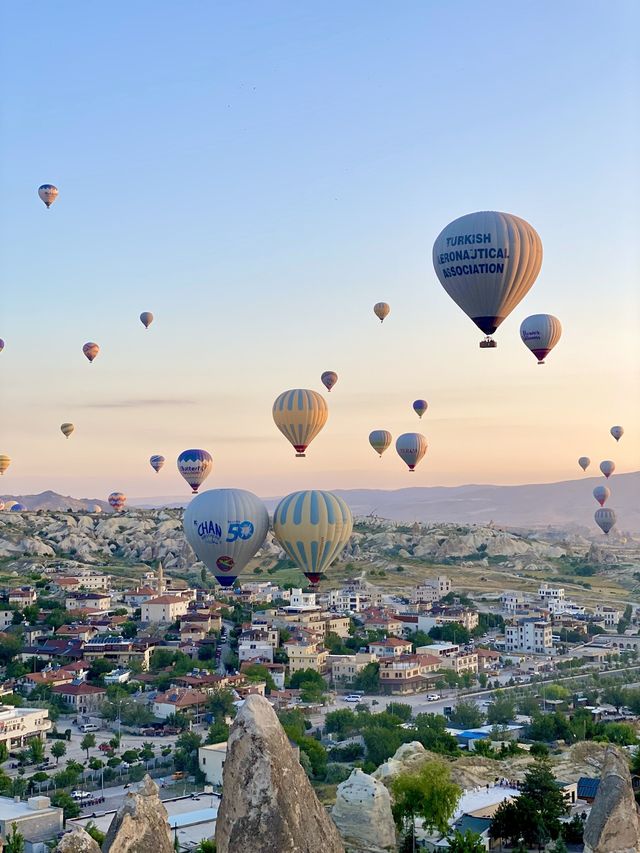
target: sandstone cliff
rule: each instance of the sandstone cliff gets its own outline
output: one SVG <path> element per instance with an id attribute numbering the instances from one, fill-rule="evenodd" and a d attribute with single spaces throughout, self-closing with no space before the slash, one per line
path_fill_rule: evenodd
<path id="1" fill-rule="evenodd" d="M 599 789 L 585 827 L 584 840 L 585 844 L 584 849 L 585 853 L 640 853 L 640 825 L 627 760 L 624 754 L 614 747 L 608 747 L 606 754 Z"/>

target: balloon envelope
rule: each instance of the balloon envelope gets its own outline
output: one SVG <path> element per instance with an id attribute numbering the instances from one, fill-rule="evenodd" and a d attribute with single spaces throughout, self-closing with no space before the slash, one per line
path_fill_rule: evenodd
<path id="1" fill-rule="evenodd" d="M 177 459 L 177 466 L 181 475 L 191 487 L 194 494 L 197 493 L 199 487 L 210 474 L 213 464 L 212 456 L 205 450 L 199 449 L 190 449 L 182 452 Z"/>
<path id="2" fill-rule="evenodd" d="M 83 352 L 87 359 L 91 362 L 94 360 L 99 353 L 100 349 L 96 343 L 92 342 L 88 342 L 83 345 Z"/>
<path id="3" fill-rule="evenodd" d="M 124 507 L 126 503 L 126 497 L 123 493 L 119 492 L 114 492 L 109 495 L 108 500 L 109 504 L 116 512 L 120 512 Z"/>
<path id="4" fill-rule="evenodd" d="M 584 472 L 589 467 L 590 463 L 590 459 L 587 457 L 583 456 L 578 459 L 578 463 L 579 465 L 582 469 Z"/>
<path id="5" fill-rule="evenodd" d="M 433 262 L 436 274 L 445 291 L 486 335 L 491 335 L 524 297 L 535 281 L 542 263 L 542 244 L 539 236 L 529 223 L 515 215 L 493 211 L 482 211 L 463 216 L 448 224 L 434 241 Z"/>
<path id="6" fill-rule="evenodd" d="M 165 463 L 165 457 L 161 455 L 152 455 L 149 461 L 152 468 L 158 473 Z"/>
<path id="7" fill-rule="evenodd" d="M 413 408 L 416 413 L 421 419 L 423 415 L 427 411 L 428 405 L 426 400 L 417 399 L 413 403 Z"/>
<path id="8" fill-rule="evenodd" d="M 320 394 L 312 390 L 304 389 L 294 389 L 281 393 L 273 404 L 272 414 L 276 426 L 293 446 L 297 457 L 304 457 L 306 448 L 325 425 L 328 417 L 328 408 L 325 400 Z"/>
<path id="9" fill-rule="evenodd" d="M 274 533 L 278 541 L 287 554 L 303 572 L 312 584 L 318 584 L 321 575 L 341 553 L 350 538 L 353 526 L 353 520 L 351 512 L 344 500 L 331 492 L 318 490 L 294 492 L 283 499 L 275 509 L 273 523 Z"/>
<path id="10" fill-rule="evenodd" d="M 0 455 L 0 476 L 7 470 L 11 463 L 11 458 L 7 455 Z"/>
<path id="11" fill-rule="evenodd" d="M 389 315 L 390 311 L 390 306 L 385 302 L 379 302 L 375 304 L 373 309 L 376 316 L 383 322 L 385 318 Z"/>
<path id="12" fill-rule="evenodd" d="M 407 464 L 410 472 L 414 471 L 417 465 L 427 452 L 427 441 L 424 435 L 417 433 L 407 433 L 399 436 L 396 442 L 396 450 L 398 454 Z"/>
<path id="13" fill-rule="evenodd" d="M 610 430 L 611 435 L 615 438 L 618 442 L 624 433 L 624 430 L 622 426 L 613 426 Z"/>
<path id="14" fill-rule="evenodd" d="M 152 312 L 142 312 L 140 315 L 140 320 L 147 329 L 152 322 L 154 318 Z"/>
<path id="15" fill-rule="evenodd" d="M 389 447 L 392 441 L 392 437 L 391 433 L 385 430 L 373 430 L 369 436 L 369 441 L 374 450 L 381 456 Z"/>
<path id="16" fill-rule="evenodd" d="M 73 433 L 75 428 L 72 423 L 63 423 L 60 427 L 62 433 L 67 439 Z"/>
<path id="17" fill-rule="evenodd" d="M 596 486 L 593 490 L 593 495 L 596 500 L 600 505 L 600 506 L 604 506 L 605 502 L 609 498 L 611 493 L 609 488 L 605 486 Z"/>
<path id="18" fill-rule="evenodd" d="M 539 364 L 543 364 L 545 358 L 558 342 L 561 336 L 562 330 L 560 322 L 555 316 L 548 314 L 536 314 L 528 317 L 521 323 L 520 330 L 521 340 L 534 355 L 537 359 Z"/>
<path id="19" fill-rule="evenodd" d="M 616 523 L 616 516 L 614 510 L 607 508 L 601 508 L 596 511 L 594 517 L 595 521 L 605 534 L 608 534 Z"/>
<path id="20" fill-rule="evenodd" d="M 218 489 L 206 491 L 194 498 L 184 512 L 183 525 L 186 538 L 198 557 L 214 575 L 222 586 L 231 586 L 239 574 L 263 544 L 269 527 L 269 517 L 264 504 L 251 492 L 240 489 Z"/>
<path id="21" fill-rule="evenodd" d="M 48 209 L 58 196 L 58 190 L 53 184 L 44 184 L 39 187 L 38 192 L 39 196 Z"/>
<path id="22" fill-rule="evenodd" d="M 321 376 L 321 380 L 323 384 L 327 389 L 330 392 L 338 380 L 338 375 L 333 371 L 324 371 Z"/>
<path id="23" fill-rule="evenodd" d="M 5 345 L 5 343 L 3 339 L 0 339 L 0 352 L 4 349 Z"/>
<path id="24" fill-rule="evenodd" d="M 20 503 L 16 502 L 11 505 L 10 510 L 10 511 L 15 512 L 25 511 L 26 510 L 26 506 Z"/>
<path id="25" fill-rule="evenodd" d="M 603 475 L 607 478 L 609 478 L 611 474 L 615 471 L 615 463 L 610 460 L 605 460 L 600 463 L 600 469 Z"/>

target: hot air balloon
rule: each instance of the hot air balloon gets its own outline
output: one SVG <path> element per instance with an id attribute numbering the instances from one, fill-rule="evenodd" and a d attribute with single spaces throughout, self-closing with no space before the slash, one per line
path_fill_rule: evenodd
<path id="1" fill-rule="evenodd" d="M 54 203 L 58 195 L 58 190 L 53 184 L 42 184 L 37 191 L 40 198 L 48 209 Z"/>
<path id="2" fill-rule="evenodd" d="M 108 502 L 113 509 L 117 512 L 119 512 L 123 510 L 126 503 L 126 495 L 120 492 L 112 492 L 108 498 Z"/>
<path id="3" fill-rule="evenodd" d="M 7 470 L 11 463 L 11 458 L 6 455 L 0 455 L 0 475 L 3 475 L 6 470 Z"/>
<path id="4" fill-rule="evenodd" d="M 420 420 L 426 412 L 428 407 L 428 404 L 426 400 L 417 399 L 413 403 L 413 408 L 416 413 L 419 416 Z"/>
<path id="5" fill-rule="evenodd" d="M 427 452 L 427 441 L 424 435 L 417 433 L 406 433 L 399 436 L 396 442 L 396 450 L 398 454 L 407 464 L 410 472 L 414 471 L 417 465 Z"/>
<path id="6" fill-rule="evenodd" d="M 154 318 L 152 313 L 145 311 L 140 314 L 140 320 L 147 329 L 153 321 Z"/>
<path id="7" fill-rule="evenodd" d="M 96 358 L 99 353 L 100 349 L 96 343 L 92 342 L 88 342 L 83 345 L 83 352 L 87 359 L 91 362 Z"/>
<path id="8" fill-rule="evenodd" d="M 75 426 L 71 423 L 64 423 L 60 425 L 60 429 L 64 436 L 68 439 L 70 435 L 74 432 Z"/>
<path id="9" fill-rule="evenodd" d="M 561 337 L 562 329 L 560 322 L 555 316 L 548 314 L 536 314 L 528 317 L 521 323 L 520 330 L 521 340 L 538 360 L 538 364 L 545 364 L 544 360 L 548 354 L 555 346 Z"/>
<path id="10" fill-rule="evenodd" d="M 383 302 L 379 302 L 375 304 L 373 309 L 376 316 L 380 319 L 381 323 L 383 322 L 385 318 L 389 315 L 390 311 L 390 307 L 387 303 Z"/>
<path id="11" fill-rule="evenodd" d="M 325 400 L 320 394 L 312 390 L 302 389 L 295 389 L 284 392 L 278 396 L 274 403 L 272 412 L 274 421 L 277 427 L 292 445 L 296 451 L 296 457 L 304 457 L 306 448 L 325 425 L 328 417 L 328 408 Z"/>
<path id="12" fill-rule="evenodd" d="M 609 508 L 601 508 L 596 511 L 594 517 L 595 521 L 605 534 L 608 534 L 611 529 L 616 525 L 616 516 L 614 511 Z"/>
<path id="13" fill-rule="evenodd" d="M 198 449 L 190 449 L 182 452 L 177 459 L 177 466 L 180 473 L 185 480 L 191 487 L 194 494 L 198 493 L 198 489 L 210 473 L 213 465 L 213 461 L 212 457 L 206 450 Z"/>
<path id="14" fill-rule="evenodd" d="M 5 343 L 3 339 L 0 339 L 0 352 L 4 349 L 5 345 Z"/>
<path id="15" fill-rule="evenodd" d="M 596 500 L 600 505 L 600 506 L 604 506 L 605 503 L 610 496 L 611 493 L 608 487 L 601 485 L 603 486 L 596 486 L 593 490 L 593 495 Z"/>
<path id="16" fill-rule="evenodd" d="M 2 511 L 5 509 L 5 505 L 4 501 L 0 500 L 0 511 Z"/>
<path id="17" fill-rule="evenodd" d="M 350 538 L 353 526 L 353 519 L 350 509 L 343 499 L 328 491 L 310 490 L 292 493 L 283 499 L 278 505 L 274 513 L 273 524 L 274 533 L 281 546 L 314 586 L 318 583 L 321 575 L 341 553 Z"/>
<path id="18" fill-rule="evenodd" d="M 19 512 L 27 510 L 26 506 L 18 502 L 16 502 L 11 505 L 10 510 L 12 512 Z"/>
<path id="19" fill-rule="evenodd" d="M 611 435 L 615 438 L 616 442 L 618 442 L 624 433 L 624 430 L 622 426 L 613 426 L 610 430 Z"/>
<path id="20" fill-rule="evenodd" d="M 610 460 L 605 460 L 600 463 L 600 469 L 603 475 L 607 478 L 609 478 L 611 474 L 615 471 L 615 463 Z"/>
<path id="21" fill-rule="evenodd" d="M 582 469 L 584 472 L 589 467 L 590 463 L 590 459 L 587 457 L 583 456 L 578 459 L 578 463 L 579 465 Z"/>
<path id="22" fill-rule="evenodd" d="M 338 375 L 333 371 L 324 371 L 321 376 L 321 380 L 323 384 L 327 389 L 330 392 L 338 380 Z"/>
<path id="23" fill-rule="evenodd" d="M 5 505 L 4 506 L 5 510 L 10 510 L 12 506 L 16 504 L 18 502 L 13 500 L 7 500 L 9 501 L 5 501 Z"/>
<path id="24" fill-rule="evenodd" d="M 436 239 L 433 249 L 433 262 L 438 279 L 448 294 L 486 336 L 492 335 L 530 289 L 539 273 L 542 261 L 542 245 L 539 235 L 525 220 L 511 214 L 491 211 L 484 211 L 465 215 L 448 224 Z M 480 345 L 495 346 L 495 341 L 488 337 Z"/>
<path id="25" fill-rule="evenodd" d="M 369 442 L 375 451 L 382 457 L 382 455 L 389 447 L 392 441 L 392 437 L 391 433 L 385 430 L 373 430 L 369 436 Z"/>
<path id="26" fill-rule="evenodd" d="M 261 547 L 265 540 L 269 525 L 268 513 L 263 503 L 251 492 L 240 489 L 217 489 L 206 491 L 194 498 L 185 510 L 183 524 L 186 538 L 198 557 L 215 576 L 223 587 L 232 586 L 238 575 Z"/>
<path id="27" fill-rule="evenodd" d="M 149 461 L 152 468 L 158 473 L 165 463 L 165 457 L 161 455 L 152 455 Z"/>
<path id="28" fill-rule="evenodd" d="M 97 504 L 93 506 L 91 512 L 96 513 L 101 513 L 102 511 L 102 507 L 99 505 Z"/>

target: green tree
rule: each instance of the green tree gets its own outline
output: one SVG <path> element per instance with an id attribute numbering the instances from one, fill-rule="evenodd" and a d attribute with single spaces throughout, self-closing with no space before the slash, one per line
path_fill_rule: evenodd
<path id="1" fill-rule="evenodd" d="M 102 832 L 91 820 L 85 827 L 85 831 L 100 845 L 103 843 L 107 833 Z"/>
<path id="2" fill-rule="evenodd" d="M 81 740 L 80 744 L 80 748 L 86 751 L 87 759 L 89 759 L 89 750 L 96 746 L 96 739 L 95 734 L 91 733 L 86 733 Z"/>
<path id="3" fill-rule="evenodd" d="M 69 819 L 77 817 L 80 813 L 80 805 L 74 801 L 70 795 L 64 791 L 57 791 L 51 798 L 52 805 L 63 809 L 63 814 L 65 821 Z"/>
<path id="4" fill-rule="evenodd" d="M 341 738 L 345 737 L 359 729 L 359 723 L 358 716 L 350 709 L 345 708 L 327 713 L 325 717 L 325 731 L 328 733 L 335 733 Z"/>
<path id="5" fill-rule="evenodd" d="M 487 714 L 487 723 L 493 725 L 506 725 L 512 722 L 516 713 L 515 702 L 512 697 L 507 694 L 500 692 L 495 697 L 488 709 Z"/>
<path id="6" fill-rule="evenodd" d="M 130 639 L 134 638 L 137 634 L 138 628 L 136 623 L 132 621 L 128 621 L 122 624 L 121 633 L 124 638 Z"/>
<path id="7" fill-rule="evenodd" d="M 153 745 L 149 742 L 143 742 L 142 747 L 140 750 L 139 755 L 140 759 L 147 762 L 153 759 L 155 754 Z"/>
<path id="8" fill-rule="evenodd" d="M 52 756 L 56 758 L 56 764 L 58 764 L 61 757 L 63 757 L 66 753 L 66 744 L 60 740 L 56 740 L 52 745 L 50 750 Z"/>
<path id="9" fill-rule="evenodd" d="M 24 853 L 25 849 L 25 840 L 23 835 L 18 831 L 18 827 L 16 822 L 11 823 L 11 833 L 6 837 L 4 849 L 5 853 Z"/>
<path id="10" fill-rule="evenodd" d="M 5 666 L 17 655 L 22 651 L 24 643 L 21 636 L 15 634 L 3 633 L 0 645 L 0 666 Z"/>
<path id="11" fill-rule="evenodd" d="M 205 743 L 208 744 L 212 744 L 221 743 L 227 741 L 229 734 L 229 726 L 221 720 L 215 722 L 209 727 Z"/>
<path id="12" fill-rule="evenodd" d="M 471 634 L 462 624 L 453 622 L 447 623 L 441 626 L 435 626 L 429 630 L 429 635 L 435 642 L 451 642 L 457 644 L 464 645 L 469 643 L 471 639 Z"/>
<path id="13" fill-rule="evenodd" d="M 486 849 L 483 841 L 480 835 L 468 829 L 464 834 L 456 829 L 453 834 L 447 839 L 448 843 L 448 848 L 449 853 L 485 853 Z"/>
<path id="14" fill-rule="evenodd" d="M 485 721 L 484 715 L 475 702 L 471 700 L 460 700 L 453 710 L 450 716 L 450 720 L 453 725 L 466 729 L 478 727 L 483 725 Z"/>
<path id="15" fill-rule="evenodd" d="M 207 703 L 207 708 L 213 715 L 217 719 L 224 719 L 227 717 L 235 717 L 234 696 L 230 690 L 224 689 L 215 692 L 210 698 Z"/>
<path id="16" fill-rule="evenodd" d="M 266 690 L 267 694 L 270 694 L 272 690 L 276 690 L 276 686 L 272 676 L 266 666 L 259 664 L 251 664 L 244 667 L 241 673 L 246 676 L 249 681 L 264 681 L 266 685 Z"/>
<path id="17" fill-rule="evenodd" d="M 399 718 L 402 722 L 406 722 L 410 720 L 412 716 L 412 706 L 408 704 L 399 702 L 389 702 L 386 708 L 387 712 Z"/>
<path id="18" fill-rule="evenodd" d="M 0 764 L 6 761 L 9 756 L 9 752 L 6 741 L 2 741 L 0 744 Z"/>
<path id="19" fill-rule="evenodd" d="M 45 747 L 43 741 L 39 738 L 33 738 L 29 743 L 29 758 L 32 764 L 38 764 L 44 761 L 45 755 Z"/>
<path id="20" fill-rule="evenodd" d="M 462 792 L 458 785 L 451 781 L 450 772 L 446 765 L 435 761 L 424 763 L 417 773 L 401 773 L 392 780 L 390 785 L 393 798 L 392 812 L 397 826 L 406 835 L 413 836 L 413 829 L 416 816 L 423 819 L 425 829 L 430 832 L 437 831 L 444 835 L 448 832 L 450 822 L 461 796 Z"/>
<path id="21" fill-rule="evenodd" d="M 543 758 L 548 758 L 549 754 L 549 749 L 547 745 L 543 743 L 537 742 L 531 745 L 530 751 L 530 755 L 537 759 Z"/>
<path id="22" fill-rule="evenodd" d="M 628 698 L 628 691 L 620 685 L 616 684 L 612 684 L 604 689 L 602 692 L 602 700 L 608 704 L 612 705 L 616 708 L 616 713 L 620 714 L 620 709 L 627 704 Z"/>
<path id="23" fill-rule="evenodd" d="M 355 677 L 352 683 L 355 690 L 360 690 L 370 694 L 374 694 L 378 692 L 379 688 L 379 662 L 373 662 L 366 665 Z"/>
<path id="24" fill-rule="evenodd" d="M 297 743 L 300 750 L 306 754 L 310 762 L 314 777 L 318 779 L 323 779 L 326 774 L 328 760 L 326 749 L 314 737 L 304 736 Z"/>
<path id="25" fill-rule="evenodd" d="M 394 755 L 396 751 L 405 741 L 408 733 L 404 730 L 399 728 L 393 729 L 381 726 L 375 725 L 367 729 L 363 735 L 367 752 L 367 757 L 369 761 L 378 766 Z M 376 717 L 379 715 L 372 715 Z"/>
<path id="26" fill-rule="evenodd" d="M 312 669 L 304 669 L 296 671 L 291 677 L 290 682 L 290 688 L 295 689 L 300 688 L 304 684 L 314 684 L 323 689 L 326 689 L 326 683 L 321 675 L 316 671 Z"/>

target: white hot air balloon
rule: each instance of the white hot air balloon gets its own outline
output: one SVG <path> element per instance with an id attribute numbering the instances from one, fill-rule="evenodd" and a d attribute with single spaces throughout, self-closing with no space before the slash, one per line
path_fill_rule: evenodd
<path id="1" fill-rule="evenodd" d="M 263 544 L 269 527 L 269 517 L 264 504 L 251 492 L 240 489 L 216 489 L 203 492 L 191 501 L 184 513 L 183 525 L 186 538 L 198 557 L 213 574 L 222 586 L 232 586 L 238 575 Z"/>
<path id="2" fill-rule="evenodd" d="M 603 531 L 606 535 L 616 525 L 616 516 L 614 511 L 609 508 L 600 508 L 595 513 L 594 518 L 597 524 Z"/>
<path id="3" fill-rule="evenodd" d="M 605 460 L 600 463 L 600 469 L 603 475 L 608 479 L 615 470 L 615 463 L 610 460 Z"/>
<path id="4" fill-rule="evenodd" d="M 410 472 L 414 472 L 415 468 L 427 452 L 427 441 L 424 435 L 417 433 L 406 433 L 399 436 L 396 442 L 396 450 L 398 454 L 406 463 Z"/>
<path id="5" fill-rule="evenodd" d="M 617 443 L 623 435 L 624 431 L 623 427 L 618 425 L 611 427 L 610 432 L 615 439 Z"/>
<path id="6" fill-rule="evenodd" d="M 449 295 L 486 336 L 492 335 L 528 292 L 537 278 L 542 262 L 542 244 L 539 236 L 532 226 L 524 220 L 511 214 L 492 211 L 482 211 L 463 216 L 448 224 L 435 240 L 433 251 L 433 264 L 439 281 Z M 488 337 L 480 345 L 495 346 L 495 341 Z"/>
<path id="7" fill-rule="evenodd" d="M 611 493 L 609 488 L 603 485 L 597 486 L 593 489 L 593 495 L 597 502 L 599 503 L 601 507 L 605 504 Z"/>
<path id="8" fill-rule="evenodd" d="M 590 463 L 590 459 L 585 456 L 583 456 L 578 459 L 578 463 L 579 465 L 582 469 L 584 472 L 589 467 Z"/>
<path id="9" fill-rule="evenodd" d="M 539 364 L 545 364 L 544 360 L 548 354 L 555 346 L 561 337 L 562 329 L 560 322 L 555 316 L 548 314 L 536 314 L 528 317 L 521 323 L 520 330 L 521 339 L 525 345 L 534 355 L 537 359 Z"/>

